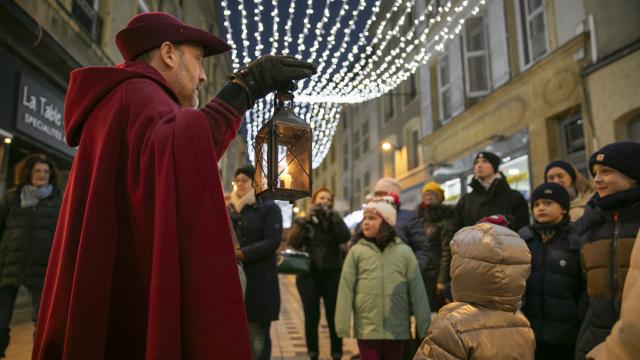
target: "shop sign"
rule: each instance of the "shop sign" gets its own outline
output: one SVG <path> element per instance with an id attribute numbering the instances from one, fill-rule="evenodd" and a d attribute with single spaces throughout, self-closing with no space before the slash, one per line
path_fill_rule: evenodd
<path id="1" fill-rule="evenodd" d="M 16 114 L 16 129 L 66 154 L 73 156 L 76 150 L 70 147 L 66 143 L 63 121 L 63 96 L 57 94 L 38 83 L 36 80 L 24 74 L 20 74 L 19 95 Z"/>

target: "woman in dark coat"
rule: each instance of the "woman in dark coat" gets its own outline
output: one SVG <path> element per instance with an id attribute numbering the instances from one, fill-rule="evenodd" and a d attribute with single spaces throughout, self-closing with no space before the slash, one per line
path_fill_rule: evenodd
<path id="1" fill-rule="evenodd" d="M 423 188 L 423 200 L 418 206 L 417 213 L 431 244 L 437 244 L 437 249 L 440 248 L 440 261 L 439 266 L 436 271 L 423 272 L 423 279 L 431 307 L 433 311 L 438 311 L 444 302 L 444 294 L 445 286 L 450 280 L 450 262 L 451 256 L 450 243 L 455 233 L 455 208 L 442 203 L 444 200 L 444 190 L 436 182 L 428 182 Z"/>
<path id="2" fill-rule="evenodd" d="M 255 360 L 269 359 L 271 355 L 270 323 L 278 319 L 280 307 L 280 298 L 276 260 L 276 253 L 282 239 L 282 215 L 279 207 L 271 200 L 266 201 L 256 200 L 252 183 L 254 168 L 249 165 L 236 170 L 234 181 L 237 189 L 232 192 L 228 210 L 240 246 L 235 250 L 237 258 L 243 261 L 246 281 L 245 303 L 246 307 L 253 358 Z"/>
<path id="3" fill-rule="evenodd" d="M 303 305 L 305 317 L 305 334 L 308 353 L 311 359 L 318 359 L 319 354 L 318 339 L 318 329 L 320 317 L 320 298 L 324 301 L 326 320 L 329 327 L 332 359 L 340 359 L 342 355 L 342 339 L 337 336 L 334 324 L 334 317 L 342 263 L 340 244 L 347 242 L 350 237 L 350 231 L 338 213 L 332 210 L 333 195 L 329 189 L 322 187 L 313 194 L 312 201 L 312 207 L 308 217 L 297 218 L 288 241 L 291 247 L 308 252 L 311 258 L 311 272 L 297 277 L 297 285 Z"/>
<path id="4" fill-rule="evenodd" d="M 57 170 L 55 164 L 44 155 L 35 154 L 27 157 L 17 167 L 17 187 L 8 190 L 0 200 L 0 351 L 0 358 L 4 357 L 10 338 L 10 324 L 15 301 L 20 286 L 25 286 L 29 291 L 33 306 L 33 319 L 35 323 L 39 307 L 41 294 L 61 202 L 61 195 L 57 185 Z"/>

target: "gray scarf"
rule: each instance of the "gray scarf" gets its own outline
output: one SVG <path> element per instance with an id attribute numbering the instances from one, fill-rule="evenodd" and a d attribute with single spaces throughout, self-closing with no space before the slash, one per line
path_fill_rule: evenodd
<path id="1" fill-rule="evenodd" d="M 50 196 L 53 190 L 53 186 L 50 184 L 43 187 L 37 187 L 30 185 L 26 185 L 22 187 L 20 198 L 21 198 L 21 207 L 24 208 L 28 207 L 32 207 L 38 204 L 41 199 L 44 199 Z"/>

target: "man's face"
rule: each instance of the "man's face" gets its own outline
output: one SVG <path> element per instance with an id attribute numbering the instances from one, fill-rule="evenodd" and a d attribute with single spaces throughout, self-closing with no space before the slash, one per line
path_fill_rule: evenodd
<path id="1" fill-rule="evenodd" d="M 199 86 L 207 80 L 202 62 L 203 58 L 204 52 L 201 46 L 189 44 L 181 44 L 177 45 L 178 55 L 179 60 L 176 67 L 172 70 L 175 76 L 173 75 L 174 83 L 170 84 L 177 95 L 182 108 L 198 108 L 198 102 Z"/>
<path id="2" fill-rule="evenodd" d="M 475 162 L 474 167 L 474 176 L 483 179 L 488 177 L 494 175 L 494 172 L 493 167 L 490 162 L 483 157 L 479 157 Z"/>

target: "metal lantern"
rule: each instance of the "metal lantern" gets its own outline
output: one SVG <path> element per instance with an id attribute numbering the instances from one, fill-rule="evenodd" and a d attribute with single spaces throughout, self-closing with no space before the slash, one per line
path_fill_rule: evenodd
<path id="1" fill-rule="evenodd" d="M 256 169 L 253 182 L 257 198 L 284 200 L 292 202 L 303 197 L 311 196 L 312 190 L 312 159 L 311 155 L 312 139 L 312 130 L 306 122 L 295 114 L 293 106 L 293 95 L 288 92 L 279 92 L 274 96 L 275 107 L 274 114 L 263 126 L 258 132 L 255 138 L 255 155 Z"/>

